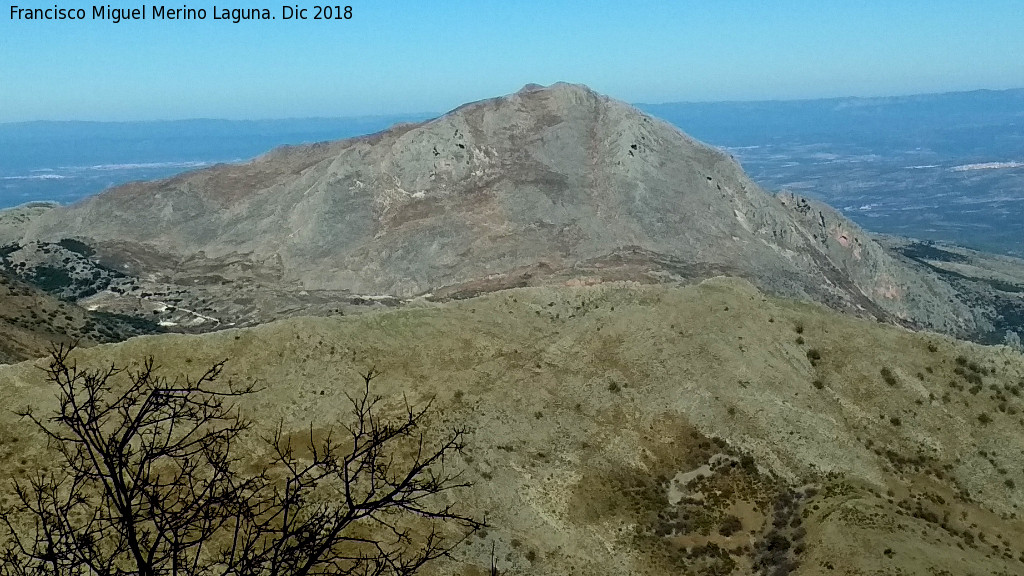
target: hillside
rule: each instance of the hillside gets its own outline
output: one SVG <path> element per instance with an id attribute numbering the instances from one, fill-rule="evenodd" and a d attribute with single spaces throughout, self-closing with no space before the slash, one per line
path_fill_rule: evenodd
<path id="1" fill-rule="evenodd" d="M 135 317 L 89 311 L 69 302 L 60 300 L 34 286 L 0 272 L 0 364 L 15 362 L 46 355 L 52 345 L 76 342 L 81 346 L 90 346 L 103 342 L 112 342 L 124 340 L 132 336 L 160 331 L 156 323 Z"/>
<path id="2" fill-rule="evenodd" d="M 773 196 L 760 189 L 727 154 L 693 140 L 670 125 L 581 86 L 557 84 L 547 88 L 531 85 L 510 96 L 468 104 L 430 122 L 401 125 L 368 137 L 276 150 L 249 163 L 214 167 L 155 182 L 128 184 L 69 207 L 54 208 L 33 218 L 16 242 L 26 262 L 39 259 L 30 251 L 71 237 L 95 250 L 97 265 L 133 276 L 142 293 L 163 295 L 146 306 L 105 289 L 88 303 L 113 311 L 168 309 L 166 295 L 182 291 L 180 306 L 201 312 L 206 328 L 251 324 L 305 311 L 295 294 L 327 295 L 340 300 L 464 296 L 516 286 L 632 280 L 648 283 L 689 283 L 718 274 L 745 277 L 770 294 L 824 302 L 837 310 L 971 338 L 992 333 L 996 311 L 974 307 L 971 300 L 929 269 L 881 246 L 846 218 L 824 205 L 792 195 Z M 288 294 L 294 300 L 263 306 L 278 313 L 253 311 L 252 299 L 267 293 Z M 156 316 L 161 321 L 180 323 L 184 318 Z M 322 313 L 319 303 L 305 313 Z"/>
<path id="3" fill-rule="evenodd" d="M 1024 177 L 1019 161 L 1024 155 L 1024 136 L 1019 123 L 1024 114 L 1024 90 L 1012 89 L 875 98 L 840 98 L 816 100 L 759 102 L 678 103 L 638 105 L 644 111 L 674 123 L 702 141 L 725 147 L 760 185 L 771 190 L 789 189 L 808 195 L 841 209 L 845 215 L 871 231 L 962 245 L 993 253 L 1024 257 L 1024 217 L 1019 200 Z"/>
<path id="4" fill-rule="evenodd" d="M 486 575 L 493 544 L 502 574 L 749 574 L 755 562 L 770 574 L 1020 574 L 1024 569 L 1024 436 L 1024 357 L 1003 347 L 988 348 L 834 313 L 820 306 L 767 297 L 743 280 L 719 278 L 684 288 L 617 283 L 594 286 L 515 289 L 448 304 L 428 304 L 346 318 L 298 318 L 247 329 L 200 335 L 159 335 L 77 351 L 82 366 L 123 365 L 153 354 L 167 375 L 200 373 L 212 362 L 229 358 L 225 376 L 240 381 L 257 379 L 267 388 L 242 406 L 268 431 L 281 419 L 286 430 L 322 432 L 347 420 L 345 394 L 360 385 L 358 373 L 374 366 L 383 371 L 377 390 L 392 401 L 437 399 L 438 425 L 465 424 L 473 430 L 462 465 L 475 486 L 459 495 L 465 505 L 488 516 L 491 527 L 436 570 L 439 574 Z M 0 416 L 2 476 L 25 477 L 48 460 L 41 439 L 7 411 Z M 52 387 L 44 384 L 41 360 L 0 368 L 0 397 L 5 406 L 53 407 Z"/>

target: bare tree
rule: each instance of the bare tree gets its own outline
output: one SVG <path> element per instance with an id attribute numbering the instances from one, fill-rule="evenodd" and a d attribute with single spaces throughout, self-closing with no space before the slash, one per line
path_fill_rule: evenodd
<path id="1" fill-rule="evenodd" d="M 444 504 L 444 493 L 469 485 L 445 461 L 463 448 L 466 429 L 455 428 L 433 443 L 422 427 L 431 406 L 405 407 L 403 418 L 391 420 L 381 418 L 381 398 L 370 391 L 376 371 L 365 373 L 361 394 L 348 397 L 352 407 L 352 423 L 318 441 L 311 427 L 301 455 L 281 426 L 267 439 L 272 457 L 255 473 L 244 474 L 239 448 L 254 428 L 236 407 L 238 398 L 257 392 L 253 384 L 220 383 L 224 362 L 218 362 L 197 379 L 170 380 L 157 374 L 152 358 L 136 369 L 79 370 L 69 359 L 70 347 L 54 349 L 46 375 L 58 387 L 59 405 L 53 418 L 41 419 L 30 410 L 20 412 L 46 434 L 59 459 L 57 470 L 15 484 L 16 504 L 0 513 L 0 526 L 6 527 L 9 540 L 0 557 L 0 576 L 56 575 L 141 576 L 411 575 L 428 562 L 444 556 L 485 523 Z"/>

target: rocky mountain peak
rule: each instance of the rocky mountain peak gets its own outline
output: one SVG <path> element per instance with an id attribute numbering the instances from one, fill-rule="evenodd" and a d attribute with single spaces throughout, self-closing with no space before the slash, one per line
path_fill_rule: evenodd
<path id="1" fill-rule="evenodd" d="M 973 328 L 975 320 L 952 296 L 952 290 L 882 250 L 840 214 L 821 209 L 817 219 L 807 217 L 812 208 L 791 197 L 776 198 L 760 189 L 728 154 L 687 137 L 675 127 L 580 85 L 560 83 L 547 87 L 531 85 L 504 97 L 470 103 L 423 124 L 403 125 L 371 136 L 278 150 L 250 162 L 196 171 L 165 181 L 133 184 L 108 191 L 77 205 L 47 211 L 30 226 L 25 239 L 56 241 L 71 236 L 136 267 L 142 274 L 159 275 L 169 259 L 179 272 L 201 260 L 203 270 L 217 269 L 217 261 L 232 262 L 215 275 L 217 283 L 247 282 L 258 277 L 283 290 L 336 290 L 407 298 L 426 293 L 459 294 L 530 284 L 623 280 L 688 282 L 716 274 L 743 276 L 775 294 L 818 300 L 840 309 L 956 332 Z"/>

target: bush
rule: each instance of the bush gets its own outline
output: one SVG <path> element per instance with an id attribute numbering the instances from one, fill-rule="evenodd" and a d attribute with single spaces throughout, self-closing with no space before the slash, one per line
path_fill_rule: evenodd
<path id="1" fill-rule="evenodd" d="M 734 515 L 728 515 L 723 521 L 718 530 L 719 534 L 726 537 L 730 537 L 737 532 L 741 531 L 743 527 L 740 519 Z"/>
<path id="2" fill-rule="evenodd" d="M 95 250 L 83 242 L 73 239 L 65 238 L 58 242 L 59 245 L 68 250 L 76 253 L 84 257 L 90 257 L 95 255 Z"/>
<path id="3" fill-rule="evenodd" d="M 747 454 L 743 454 L 740 458 L 740 465 L 743 469 L 749 473 L 753 474 L 757 473 L 757 469 L 756 464 L 754 459 L 751 455 Z"/>
<path id="4" fill-rule="evenodd" d="M 808 350 L 806 354 L 807 357 L 810 361 L 812 365 L 816 365 L 821 360 L 822 356 L 819 350 L 813 348 Z"/>
<path id="5" fill-rule="evenodd" d="M 880 372 L 883 379 L 888 385 L 894 387 L 898 385 L 898 381 L 894 373 L 887 367 L 883 367 Z"/>

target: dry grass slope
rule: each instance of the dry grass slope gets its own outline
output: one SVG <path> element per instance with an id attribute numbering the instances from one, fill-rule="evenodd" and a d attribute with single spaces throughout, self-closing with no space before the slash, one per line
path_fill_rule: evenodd
<path id="1" fill-rule="evenodd" d="M 819 306 L 769 298 L 744 281 L 720 278 L 685 288 L 628 284 L 507 290 L 464 301 L 341 318 L 302 318 L 199 336 L 160 335 L 77 351 L 79 362 L 91 365 L 132 362 L 152 353 L 169 373 L 193 372 L 226 357 L 229 378 L 261 380 L 267 387 L 244 408 L 269 428 L 279 421 L 299 433 L 312 420 L 321 431 L 345 418 L 344 392 L 358 386 L 357 372 L 375 366 L 383 371 L 380 392 L 398 401 L 404 392 L 413 402 L 437 397 L 438 423 L 467 423 L 474 429 L 463 465 L 476 486 L 460 495 L 468 506 L 487 515 L 493 527 L 463 548 L 456 560 L 434 567 L 439 574 L 487 575 L 493 543 L 502 574 L 879 574 L 1024 574 L 1024 358 L 1008 349 L 984 347 L 835 314 Z M 47 462 L 38 436 L 7 412 L 0 415 L 0 476 L 24 476 Z M 52 405 L 52 390 L 43 383 L 38 361 L 0 368 L 0 402 L 9 407 Z"/>

